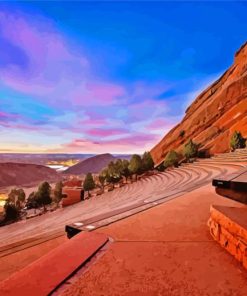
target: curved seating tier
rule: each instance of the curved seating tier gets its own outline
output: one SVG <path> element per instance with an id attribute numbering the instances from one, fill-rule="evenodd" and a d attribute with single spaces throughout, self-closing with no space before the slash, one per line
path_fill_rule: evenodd
<path id="1" fill-rule="evenodd" d="M 114 189 L 113 191 L 107 192 L 66 208 L 57 210 L 57 211 L 22 222 L 7 226 L 0 229 L 0 234 L 3 241 L 10 243 L 25 239 L 39 235 L 57 231 L 61 232 L 64 228 L 65 224 L 69 224 L 80 221 L 82 223 L 87 220 L 100 215 L 109 214 L 113 211 L 131 206 L 136 207 L 143 204 L 157 200 L 162 200 L 170 196 L 176 196 L 176 194 L 183 192 L 187 192 L 211 182 L 213 178 L 226 173 L 230 173 L 238 169 L 243 166 L 247 157 L 247 152 L 243 154 L 241 159 L 241 152 L 237 152 L 237 158 L 234 153 L 226 154 L 225 157 L 219 155 L 209 159 L 202 159 L 190 164 L 184 164 L 177 168 L 170 169 L 163 172 L 158 172 L 154 175 L 146 176 L 131 184 L 126 184 L 122 187 Z"/>

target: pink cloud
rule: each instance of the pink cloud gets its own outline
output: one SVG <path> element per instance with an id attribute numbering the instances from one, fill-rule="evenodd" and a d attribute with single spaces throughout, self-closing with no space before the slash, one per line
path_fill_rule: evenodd
<path id="1" fill-rule="evenodd" d="M 139 133 L 127 136 L 119 139 L 111 140 L 100 140 L 99 142 L 91 141 L 87 139 L 76 139 L 68 143 L 63 144 L 60 148 L 53 150 L 52 152 L 56 152 L 63 151 L 69 152 L 88 153 L 86 152 L 97 153 L 111 152 L 120 153 L 122 152 L 127 153 L 142 153 L 146 150 L 149 150 L 156 143 L 158 139 L 158 135 Z M 49 149 L 48 152 L 51 152 Z"/>
<path id="2" fill-rule="evenodd" d="M 14 120 L 21 117 L 19 116 L 21 115 L 9 113 L 1 111 L 0 112 L 0 120 L 4 121 L 5 120 Z"/>
<path id="3" fill-rule="evenodd" d="M 115 129 L 109 128 L 111 129 L 92 129 L 84 131 L 90 136 L 99 137 L 107 137 L 117 135 L 122 135 L 127 133 L 128 131 L 124 129 Z"/>
<path id="4" fill-rule="evenodd" d="M 84 83 L 70 91 L 66 96 L 70 97 L 73 103 L 78 106 L 83 106 L 87 107 L 92 106 L 107 106 L 119 103 L 119 101 L 125 94 L 125 89 L 119 85 L 106 82 L 93 82 L 87 81 L 89 82 Z"/>

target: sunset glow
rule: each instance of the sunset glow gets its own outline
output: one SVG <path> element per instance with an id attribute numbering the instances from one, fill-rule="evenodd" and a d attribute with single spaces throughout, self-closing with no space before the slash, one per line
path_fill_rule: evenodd
<path id="1" fill-rule="evenodd" d="M 246 37 L 246 3 L 224 3 L 224 8 L 218 3 L 184 3 L 148 2 L 140 3 L 94 2 L 61 2 L 58 7 L 56 2 L 0 3 L 0 120 L 1 152 L 46 152 L 101 153 L 105 152 L 120 153 L 142 152 L 151 148 L 183 117 L 186 108 L 199 92 L 219 76 L 232 62 L 231 58 L 236 48 L 242 44 Z M 175 8 L 177 17 L 173 19 L 171 15 Z M 210 23 L 207 17 L 210 10 Z"/>

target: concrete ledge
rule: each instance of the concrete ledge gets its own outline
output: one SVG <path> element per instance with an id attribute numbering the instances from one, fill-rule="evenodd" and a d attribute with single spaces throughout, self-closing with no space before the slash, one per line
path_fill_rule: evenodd
<path id="1" fill-rule="evenodd" d="M 88 261 L 96 252 L 108 242 L 108 238 L 106 235 L 97 233 L 88 233 L 84 232 L 77 235 L 52 251 L 20 271 L 12 275 L 12 276 L 0 283 L 0 295 L 3 296 L 27 296 L 31 295 L 40 296 L 48 295 L 52 292 Z"/>
<path id="2" fill-rule="evenodd" d="M 247 270 L 247 208 L 240 208 L 220 206 L 216 206 L 212 205 L 210 209 L 210 218 L 208 224 L 210 229 L 210 233 L 215 240 L 241 263 Z"/>

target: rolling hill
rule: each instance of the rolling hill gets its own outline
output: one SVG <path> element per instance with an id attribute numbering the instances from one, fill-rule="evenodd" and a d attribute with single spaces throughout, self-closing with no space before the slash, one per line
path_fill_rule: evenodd
<path id="1" fill-rule="evenodd" d="M 17 186 L 24 186 L 35 185 L 43 181 L 47 181 L 52 182 L 61 179 L 61 175 L 60 175 L 54 170 L 45 166 L 33 164 L 19 163 L 0 163 L 0 187 Z"/>
<path id="2" fill-rule="evenodd" d="M 100 154 L 86 159 L 72 166 L 63 172 L 63 173 L 67 174 L 78 175 L 83 174 L 87 174 L 88 172 L 95 173 L 99 173 L 103 168 L 107 166 L 110 161 L 113 161 L 117 159 L 112 155 L 108 153 L 105 154 Z"/>

